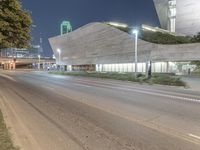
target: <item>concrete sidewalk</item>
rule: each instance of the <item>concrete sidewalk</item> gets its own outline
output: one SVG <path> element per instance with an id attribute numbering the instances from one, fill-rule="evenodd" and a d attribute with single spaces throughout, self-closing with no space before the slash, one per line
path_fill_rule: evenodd
<path id="1" fill-rule="evenodd" d="M 200 91 L 200 77 L 190 76 L 186 76 L 182 77 L 182 80 L 187 83 L 189 89 L 192 90 L 196 91 Z"/>

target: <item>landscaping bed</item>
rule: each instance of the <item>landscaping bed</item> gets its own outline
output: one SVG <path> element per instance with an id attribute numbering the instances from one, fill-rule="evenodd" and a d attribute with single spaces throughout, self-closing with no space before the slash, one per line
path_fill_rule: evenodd
<path id="1" fill-rule="evenodd" d="M 91 77 L 99 78 L 112 79 L 126 81 L 138 82 L 142 83 L 157 84 L 165 85 L 176 86 L 186 86 L 185 82 L 182 81 L 181 78 L 171 74 L 153 74 L 151 78 L 149 79 L 146 78 L 145 75 L 139 74 L 137 78 L 135 78 L 134 73 L 111 73 L 103 72 L 105 73 L 93 72 L 74 72 L 56 71 L 51 71 L 48 73 L 53 74 L 63 75 L 74 76 Z"/>

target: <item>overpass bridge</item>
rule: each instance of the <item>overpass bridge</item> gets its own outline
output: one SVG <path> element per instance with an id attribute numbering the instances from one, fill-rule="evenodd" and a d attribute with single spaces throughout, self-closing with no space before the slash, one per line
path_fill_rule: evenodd
<path id="1" fill-rule="evenodd" d="M 56 63 L 55 59 L 43 57 L 39 58 L 41 59 L 37 58 L 21 58 L 5 57 L 0 57 L 0 67 L 1 65 L 4 69 L 9 70 L 19 68 L 32 68 L 33 66 L 34 64 L 34 66 L 49 65 L 54 64 Z"/>

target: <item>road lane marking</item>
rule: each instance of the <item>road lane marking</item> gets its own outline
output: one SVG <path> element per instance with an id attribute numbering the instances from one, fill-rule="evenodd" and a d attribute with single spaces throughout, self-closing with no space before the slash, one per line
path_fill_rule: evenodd
<path id="1" fill-rule="evenodd" d="M 130 85 L 125 86 L 121 85 L 122 90 L 134 91 L 140 93 L 151 95 L 158 96 L 166 97 L 176 99 L 187 101 L 198 103 L 200 103 L 200 99 L 197 97 L 189 94 L 177 93 L 165 91 L 160 90 L 156 89 L 151 90 L 153 89 L 140 88 L 130 87 Z M 109 88 L 117 88 L 117 84 L 114 83 L 110 81 L 106 81 L 106 82 L 98 80 L 99 81 L 94 80 L 96 81 L 92 80 L 93 81 L 86 79 L 76 79 L 76 83 L 78 80 L 78 83 L 82 83 L 82 86 L 88 87 L 88 88 L 93 86 L 94 85 L 101 86 Z M 85 85 L 85 83 L 87 84 L 91 84 L 89 85 Z M 177 94 L 181 96 L 176 96 Z M 188 97 L 183 97 L 186 96 Z M 81 86 L 80 84 L 79 86 Z"/>
<path id="2" fill-rule="evenodd" d="M 173 93 L 169 94 L 171 93 L 166 92 L 166 93 L 165 95 L 165 91 L 161 91 L 163 93 L 155 93 L 160 91 L 158 89 L 158 91 L 150 90 L 147 89 L 133 88 L 129 86 L 128 87 L 122 86 L 123 87 L 112 86 L 114 84 L 108 84 L 100 82 L 90 81 L 83 79 L 77 79 L 74 83 L 72 80 L 72 83 L 78 85 L 78 86 L 82 86 L 88 88 L 90 88 L 94 86 L 99 87 L 103 87 L 107 88 L 116 89 L 120 90 L 129 91 L 145 94 L 149 95 L 165 97 L 173 99 L 178 99 L 183 101 L 187 101 L 194 102 L 200 104 L 200 99 L 196 98 L 189 98 L 189 94 L 188 97 L 178 96 L 172 95 Z"/>
<path id="3" fill-rule="evenodd" d="M 142 90 L 154 93 L 158 93 L 158 91 L 161 95 L 161 93 L 173 96 L 176 98 L 177 97 L 181 97 L 185 99 L 184 95 L 185 96 L 189 98 L 185 98 L 188 99 L 192 99 L 190 100 L 197 102 L 195 101 L 200 101 L 200 99 L 197 98 L 199 97 L 189 94 L 179 93 L 166 91 L 155 89 L 149 89 L 145 88 L 133 87 L 129 85 L 123 86 L 125 85 L 120 85 L 120 87 L 128 89 L 129 87 L 129 89 L 138 90 Z M 102 81 L 91 81 L 93 82 L 86 80 L 78 79 L 79 82 L 86 83 L 99 84 L 99 83 L 104 85 L 107 86 L 118 86 L 118 84 L 111 82 L 106 82 L 106 83 Z M 179 95 L 180 96 L 175 96 L 175 95 Z"/>
<path id="4" fill-rule="evenodd" d="M 51 87 L 42 85 L 43 88 L 53 91 L 55 91 L 55 89 Z"/>
<path id="5" fill-rule="evenodd" d="M 104 107 L 96 105 L 89 103 L 86 101 L 82 101 L 68 95 L 66 96 L 65 92 L 63 91 L 54 91 L 56 94 L 61 95 L 68 98 L 82 103 L 94 108 L 96 108 L 102 111 L 109 113 L 113 115 L 118 116 L 133 122 L 148 128 L 153 129 L 167 135 L 179 138 L 187 141 L 192 143 L 200 145 L 200 140 L 189 135 L 178 131 L 174 129 L 166 127 L 160 124 L 157 124 L 148 123 L 145 121 L 135 119 L 128 115 L 121 115 L 121 113 L 119 112 L 113 111 Z M 82 85 L 81 86 L 86 87 L 88 86 Z M 79 86 L 81 85 L 78 84 L 74 84 Z M 91 85 L 90 89 L 92 87 Z M 157 126 L 159 125 L 159 127 Z"/>
<path id="6" fill-rule="evenodd" d="M 115 87 L 116 89 L 123 90 L 134 91 L 140 93 L 151 95 L 164 97 L 176 99 L 187 101 L 196 102 L 196 103 L 200 103 L 200 100 L 198 99 L 187 98 L 183 97 L 170 95 L 164 94 L 156 93 L 145 91 L 138 90 L 132 89 L 119 88 Z"/>
<path id="7" fill-rule="evenodd" d="M 187 101 L 198 103 L 200 103 L 200 99 L 190 98 L 189 98 L 178 96 L 168 94 L 156 93 L 156 92 L 143 89 L 144 90 L 132 88 L 128 87 L 130 88 L 123 87 L 125 86 L 121 87 L 115 87 L 117 86 L 113 87 L 114 86 L 103 84 L 105 85 L 95 83 L 94 81 L 91 86 L 92 88 L 92 85 L 99 87 L 103 87 L 107 88 L 116 89 L 120 90 L 129 91 L 140 93 L 145 94 L 156 96 L 166 97 L 169 98 L 182 100 Z M 85 85 L 85 84 L 91 84 L 91 82 L 89 83 L 82 81 L 79 80 L 79 83 L 81 83 Z M 86 85 L 88 86 L 90 85 Z"/>
<path id="8" fill-rule="evenodd" d="M 189 135 L 186 132 L 185 134 L 183 133 L 177 132 L 171 129 L 171 131 L 168 130 L 170 129 L 163 126 L 162 130 L 160 124 L 159 127 L 152 124 L 146 123 L 142 121 L 138 121 L 133 118 L 130 118 L 130 116 L 123 116 L 120 114 L 115 112 L 115 113 L 111 111 L 104 108 L 102 108 L 98 106 L 92 104 L 86 103 L 88 102 L 83 102 L 73 97 L 71 97 L 68 95 L 64 94 L 65 92 L 64 93 L 60 91 L 55 91 L 55 90 L 53 91 L 59 95 L 61 95 L 86 104 L 90 106 L 95 107 L 101 110 L 112 114 L 129 120 L 142 125 L 149 128 L 154 129 L 162 133 L 183 139 L 196 144 L 200 145 L 200 140 L 194 137 L 198 137 L 194 135 L 193 136 Z M 77 83 L 71 82 L 74 84 L 78 86 L 86 87 L 91 88 L 92 88 L 96 85 L 86 85 L 90 83 L 85 83 L 85 85 L 82 81 L 82 83 Z M 95 84 L 102 88 L 103 87 L 114 89 L 118 88 L 117 87 L 101 85 Z M 123 90 L 134 91 L 133 89 L 121 88 L 118 90 Z M 152 95 L 154 95 L 158 93 L 154 93 L 146 91 Z M 59 86 L 59 84 L 56 84 L 56 86 Z M 168 98 L 171 95 L 167 95 Z M 141 91 L 142 90 L 138 91 L 141 92 Z M 173 97 L 172 94 L 171 97 Z M 136 92 L 138 92 L 137 90 Z"/>
<path id="9" fill-rule="evenodd" d="M 87 85 L 86 85 L 78 83 L 74 83 L 72 84 L 84 87 L 91 88 L 93 86 Z"/>
<path id="10" fill-rule="evenodd" d="M 188 134 L 189 136 L 197 139 L 200 140 L 200 136 L 199 136 L 192 134 Z"/>
<path id="11" fill-rule="evenodd" d="M 60 75 L 52 75 L 53 78 L 64 79 L 67 77 Z"/>
<path id="12" fill-rule="evenodd" d="M 5 74 L 0 74 L 0 76 L 1 76 L 8 79 L 13 81 L 16 82 L 17 82 L 14 78 L 9 76 Z"/>

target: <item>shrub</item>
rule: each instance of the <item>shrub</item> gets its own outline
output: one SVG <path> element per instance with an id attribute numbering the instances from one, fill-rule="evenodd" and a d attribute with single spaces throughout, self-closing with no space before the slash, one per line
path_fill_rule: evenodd
<path id="1" fill-rule="evenodd" d="M 65 72 L 53 71 L 48 73 L 53 74 L 57 74 L 73 76 L 77 76 L 92 77 L 100 78 L 111 79 L 127 81 L 138 82 L 142 83 L 159 84 L 165 85 L 180 86 L 184 86 L 186 85 L 180 78 L 175 76 L 176 75 L 162 74 L 153 74 L 151 79 L 147 79 L 144 74 L 138 74 L 137 78 L 132 74 L 134 73 L 114 73 L 108 72 L 108 73 L 90 72 Z"/>
<path id="2" fill-rule="evenodd" d="M 166 33 L 157 32 L 145 31 L 141 31 L 140 38 L 143 40 L 154 43 L 161 44 L 178 44 L 191 43 L 191 39 L 190 37 L 178 36 L 173 35 Z"/>
<path id="3" fill-rule="evenodd" d="M 180 44 L 195 43 L 200 42 L 200 32 L 196 35 L 194 37 L 186 36 L 178 36 L 167 33 L 160 32 L 146 31 L 140 30 L 140 33 L 139 38 L 148 42 L 159 44 Z M 132 28 L 128 27 L 125 28 L 113 26 L 109 24 L 107 24 L 118 29 L 124 32 L 131 34 Z"/>

